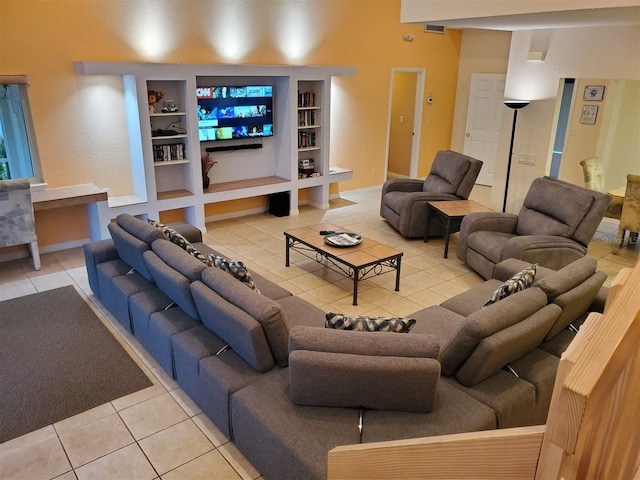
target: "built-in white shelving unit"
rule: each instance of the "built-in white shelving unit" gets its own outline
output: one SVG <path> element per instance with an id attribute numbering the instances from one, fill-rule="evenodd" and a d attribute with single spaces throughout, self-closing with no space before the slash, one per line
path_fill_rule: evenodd
<path id="1" fill-rule="evenodd" d="M 98 212 L 103 238 L 108 238 L 107 223 L 121 213 L 158 218 L 162 211 L 181 209 L 185 220 L 205 230 L 205 204 L 290 191 L 290 214 L 298 214 L 299 190 L 307 189 L 306 202 L 320 208 L 329 208 L 329 184 L 352 179 L 352 170 L 330 165 L 329 144 L 331 96 L 331 78 L 335 76 L 354 75 L 356 69 L 349 67 L 317 67 L 165 64 L 78 62 L 74 66 L 78 75 L 120 75 L 123 80 L 134 192 L 126 197 L 110 197 L 108 204 L 99 207 Z M 273 136 L 238 140 L 220 140 L 203 142 L 199 141 L 196 88 L 217 85 L 234 86 L 249 85 L 271 85 L 273 89 Z M 230 150 L 208 153 L 216 163 L 210 172 L 210 186 L 203 190 L 200 156 L 213 146 L 228 146 Z M 298 165 L 301 160 L 312 160 L 316 175 L 299 179 Z M 163 91 L 163 97 L 152 112 L 149 107 L 148 91 Z M 168 99 L 174 102 L 177 111 L 162 112 L 163 102 Z M 249 144 L 254 148 L 233 148 Z"/>

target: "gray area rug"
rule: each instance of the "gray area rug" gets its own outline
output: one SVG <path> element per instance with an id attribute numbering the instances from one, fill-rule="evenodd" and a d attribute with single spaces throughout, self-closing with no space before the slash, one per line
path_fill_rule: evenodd
<path id="1" fill-rule="evenodd" d="M 0 443 L 22 435 L 152 385 L 152 383 L 116 340 L 72 286 L 57 289 L 0 302 Z"/>

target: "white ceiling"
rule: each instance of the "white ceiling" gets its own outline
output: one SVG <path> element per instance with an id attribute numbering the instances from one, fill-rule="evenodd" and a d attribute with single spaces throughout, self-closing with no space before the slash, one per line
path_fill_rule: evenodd
<path id="1" fill-rule="evenodd" d="M 522 30 L 580 27 L 597 26 L 607 26 L 640 25 L 640 6 L 635 6 L 624 7 L 588 9 L 533 13 L 473 18 L 460 18 L 445 20 L 424 21 L 424 20 L 409 21 L 409 23 L 426 23 L 445 26 L 451 28 L 469 28 L 512 31 Z"/>

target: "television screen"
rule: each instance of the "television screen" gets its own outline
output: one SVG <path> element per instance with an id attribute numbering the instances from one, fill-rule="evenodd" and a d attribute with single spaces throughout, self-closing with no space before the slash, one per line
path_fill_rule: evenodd
<path id="1" fill-rule="evenodd" d="M 269 136 L 273 136 L 273 122 L 272 109 L 273 87 L 269 85 L 259 85 L 255 86 L 221 86 L 197 87 L 199 141 L 243 139 Z"/>

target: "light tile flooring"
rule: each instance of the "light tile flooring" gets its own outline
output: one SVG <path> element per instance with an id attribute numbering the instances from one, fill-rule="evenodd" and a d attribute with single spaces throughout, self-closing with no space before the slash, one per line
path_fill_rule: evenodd
<path id="1" fill-rule="evenodd" d="M 138 342 L 115 321 L 89 290 L 81 247 L 42 255 L 42 271 L 35 272 L 29 259 L 0 263 L 0 300 L 16 297 L 71 284 L 87 299 L 98 315 L 140 366 L 155 381 L 153 386 L 0 445 L 0 479 L 58 478 L 63 479 L 126 478 L 161 479 L 255 479 L 261 476 L 234 446 L 207 418 L 174 381 L 170 379 Z M 332 201 L 330 210 L 324 211 L 302 206 L 300 216 L 278 218 L 265 213 L 247 217 L 210 223 L 204 242 L 231 258 L 244 260 L 250 270 L 258 272 L 294 293 L 327 311 L 364 314 L 404 316 L 426 306 L 436 304 L 483 281 L 480 277 L 455 258 L 456 236 L 451 239 L 450 258 L 443 259 L 443 240 L 434 239 L 425 244 L 421 239 L 405 240 L 378 216 L 379 188 L 364 191 L 343 193 L 342 198 Z M 358 307 L 352 306 L 352 281 L 312 261 L 293 255 L 291 268 L 284 267 L 284 230 L 328 222 L 404 251 L 400 292 L 395 292 L 394 273 L 389 273 L 360 282 Z M 617 257 L 611 254 L 611 243 L 615 237 L 617 222 L 605 219 L 590 245 L 589 254 L 598 259 L 600 269 L 609 275 L 608 284 L 621 268 L 635 264 L 638 253 L 638 245 L 622 249 Z M 490 188 L 476 186 L 471 198 L 488 205 Z"/>

